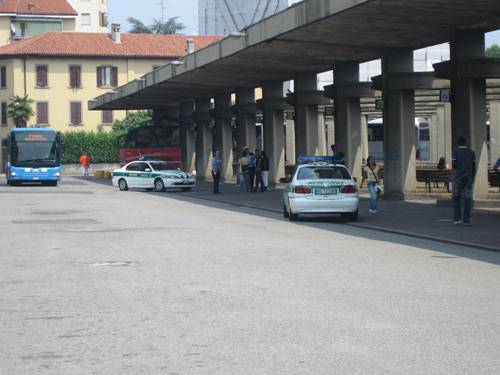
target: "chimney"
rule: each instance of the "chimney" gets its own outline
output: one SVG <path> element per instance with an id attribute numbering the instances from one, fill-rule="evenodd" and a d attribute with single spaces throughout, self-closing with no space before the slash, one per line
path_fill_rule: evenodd
<path id="1" fill-rule="evenodd" d="M 120 28 L 121 30 L 120 24 L 113 23 L 111 26 L 111 36 L 113 43 L 120 44 L 121 42 L 121 33 Z"/>
<path id="2" fill-rule="evenodd" d="M 189 54 L 194 53 L 195 51 L 195 42 L 193 38 L 190 38 L 186 39 L 186 53 Z"/>

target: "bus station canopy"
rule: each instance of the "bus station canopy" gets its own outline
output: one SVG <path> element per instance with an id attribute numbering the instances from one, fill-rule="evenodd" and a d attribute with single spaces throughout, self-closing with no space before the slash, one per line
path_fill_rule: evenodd
<path id="1" fill-rule="evenodd" d="M 211 97 L 222 92 L 234 92 L 237 88 L 262 86 L 263 82 L 277 80 L 283 81 L 293 79 L 298 72 L 324 72 L 335 68 L 335 61 L 352 61 L 365 62 L 380 58 L 387 48 L 406 48 L 417 49 L 449 41 L 454 29 L 480 29 L 486 32 L 500 28 L 500 8 L 498 0 L 421 0 L 417 1 L 399 0 L 306 0 L 248 27 L 240 33 L 236 33 L 161 68 L 89 102 L 89 108 L 97 110 L 114 109 L 141 109 L 162 107 L 169 104 L 192 100 L 198 97 Z"/>

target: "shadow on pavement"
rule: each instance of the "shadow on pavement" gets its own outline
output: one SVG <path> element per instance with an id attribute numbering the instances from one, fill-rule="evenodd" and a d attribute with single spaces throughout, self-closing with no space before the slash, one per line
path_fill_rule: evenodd
<path id="1" fill-rule="evenodd" d="M 375 216 L 367 215 L 369 200 L 362 197 L 360 205 L 360 215 L 358 223 L 351 223 L 339 217 L 305 217 L 290 224 L 292 231 L 294 225 L 302 225 L 346 235 L 416 247 L 448 254 L 444 258 L 463 257 L 500 265 L 500 250 L 498 238 L 498 228 L 500 228 L 500 213 L 494 211 L 476 210 L 474 214 L 474 226 L 470 228 L 452 225 L 450 208 L 438 207 L 434 204 L 396 201 L 380 202 L 382 214 Z M 189 193 L 171 191 L 161 194 L 144 192 L 160 198 L 167 198 L 207 207 L 254 215 L 271 220 L 286 220 L 282 214 L 281 189 L 273 189 L 265 193 L 238 193 L 236 185 L 226 184 L 221 187 L 223 194 L 215 195 L 211 194 L 211 184 L 200 183 L 196 190 Z M 111 186 L 110 180 L 90 180 L 88 182 Z"/>

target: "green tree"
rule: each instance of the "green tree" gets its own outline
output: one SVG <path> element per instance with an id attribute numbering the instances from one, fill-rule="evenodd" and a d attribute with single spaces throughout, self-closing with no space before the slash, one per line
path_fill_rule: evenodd
<path id="1" fill-rule="evenodd" d="M 178 21 L 178 17 L 173 17 L 163 21 L 159 19 L 153 19 L 153 23 L 150 27 L 153 33 L 162 34 L 174 34 L 185 29 L 185 25 Z"/>
<path id="2" fill-rule="evenodd" d="M 148 26 L 138 19 L 130 16 L 127 20 L 133 27 L 128 31 L 132 33 L 161 34 L 174 34 L 185 29 L 185 25 L 178 21 L 179 17 L 175 17 L 169 18 L 165 21 L 160 19 L 154 19 L 152 25 Z"/>
<path id="3" fill-rule="evenodd" d="M 491 58 L 500 58 L 500 46 L 497 44 L 493 44 L 492 46 L 486 49 L 486 57 Z"/>
<path id="4" fill-rule="evenodd" d="M 132 26 L 132 28 L 128 31 L 131 33 L 144 33 L 148 34 L 152 33 L 152 30 L 141 21 L 138 19 L 133 17 L 129 17 L 127 20 Z"/>
<path id="5" fill-rule="evenodd" d="M 153 121 L 152 116 L 152 111 L 138 111 L 134 112 L 129 112 L 125 118 L 121 120 L 116 120 L 112 127 L 114 133 L 118 136 L 124 135 L 130 129 L 143 126 L 148 126 L 152 125 Z"/>
<path id="6" fill-rule="evenodd" d="M 13 119 L 16 127 L 21 128 L 25 127 L 30 118 L 34 115 L 34 111 L 32 107 L 34 100 L 28 97 L 27 95 L 23 96 L 16 95 L 11 98 L 7 108 L 8 116 Z"/>

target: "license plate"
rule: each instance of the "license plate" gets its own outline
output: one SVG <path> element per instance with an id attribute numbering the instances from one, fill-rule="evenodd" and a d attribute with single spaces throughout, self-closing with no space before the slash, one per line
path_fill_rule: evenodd
<path id="1" fill-rule="evenodd" d="M 319 189 L 315 189 L 315 195 L 334 195 L 338 194 L 338 189 L 336 188 L 317 188 Z"/>
<path id="2" fill-rule="evenodd" d="M 39 180 L 39 177 L 33 177 L 33 179 L 34 181 Z"/>

